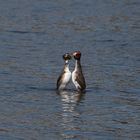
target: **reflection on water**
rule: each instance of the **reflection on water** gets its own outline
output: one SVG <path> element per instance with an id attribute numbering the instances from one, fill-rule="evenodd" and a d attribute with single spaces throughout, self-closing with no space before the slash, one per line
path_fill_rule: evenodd
<path id="1" fill-rule="evenodd" d="M 77 104 L 78 106 L 81 100 L 82 100 L 85 93 L 81 93 L 76 91 L 69 91 L 63 90 L 65 91 L 60 91 L 59 94 L 61 96 L 62 106 L 62 121 L 61 126 L 63 127 L 64 131 L 61 135 L 64 137 L 62 138 L 73 138 L 77 136 L 73 133 L 75 130 L 79 130 L 80 128 L 79 129 L 76 123 L 75 123 L 77 119 L 80 121 L 80 113 L 77 109 Z"/>

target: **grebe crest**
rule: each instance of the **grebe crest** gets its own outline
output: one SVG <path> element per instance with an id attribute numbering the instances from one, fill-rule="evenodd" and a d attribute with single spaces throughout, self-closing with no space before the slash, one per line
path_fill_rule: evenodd
<path id="1" fill-rule="evenodd" d="M 76 51 L 73 53 L 74 59 L 79 60 L 80 60 L 81 56 L 81 52 L 80 51 Z"/>

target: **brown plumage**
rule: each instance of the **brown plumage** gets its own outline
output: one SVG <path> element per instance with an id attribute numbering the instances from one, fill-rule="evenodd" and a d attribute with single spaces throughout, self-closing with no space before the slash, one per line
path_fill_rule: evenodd
<path id="1" fill-rule="evenodd" d="M 76 60 L 75 64 L 75 68 L 73 72 L 72 73 L 72 80 L 77 90 L 81 90 L 80 91 L 85 89 L 86 88 L 86 84 L 85 79 L 83 75 L 82 69 L 80 61 L 81 56 L 81 52 L 79 51 L 77 51 L 73 53 L 74 59 Z"/>
<path id="2" fill-rule="evenodd" d="M 64 67 L 59 77 L 58 76 L 57 84 L 57 88 L 58 90 L 62 90 L 66 87 L 69 82 L 71 78 L 71 72 L 69 70 L 69 61 L 71 58 L 70 54 L 68 53 L 67 53 L 63 55 L 63 58 L 65 62 Z"/>

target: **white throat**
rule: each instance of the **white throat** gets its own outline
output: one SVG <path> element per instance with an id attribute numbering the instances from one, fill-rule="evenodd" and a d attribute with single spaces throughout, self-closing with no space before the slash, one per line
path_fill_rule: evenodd
<path id="1" fill-rule="evenodd" d="M 75 69 L 73 70 L 77 70 L 78 68 L 78 60 L 76 60 L 75 63 Z"/>
<path id="2" fill-rule="evenodd" d="M 65 62 L 65 71 L 67 72 L 71 71 L 69 69 L 69 64 L 67 59 Z"/>

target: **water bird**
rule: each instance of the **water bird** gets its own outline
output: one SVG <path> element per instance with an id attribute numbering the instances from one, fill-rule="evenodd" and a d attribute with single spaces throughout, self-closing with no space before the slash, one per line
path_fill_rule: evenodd
<path id="1" fill-rule="evenodd" d="M 64 62 L 64 67 L 60 75 L 57 80 L 57 90 L 61 90 L 65 89 L 66 85 L 67 86 L 71 79 L 71 73 L 69 69 L 69 60 L 71 59 L 71 55 L 69 53 L 65 53 L 63 56 Z"/>
<path id="2" fill-rule="evenodd" d="M 82 70 L 81 61 L 80 63 L 81 56 L 81 52 L 79 51 L 75 51 L 73 54 L 73 56 L 75 60 L 75 67 L 73 72 L 72 73 L 72 81 L 78 91 L 82 91 L 85 90 L 86 86 L 86 84 L 84 76 Z"/>

